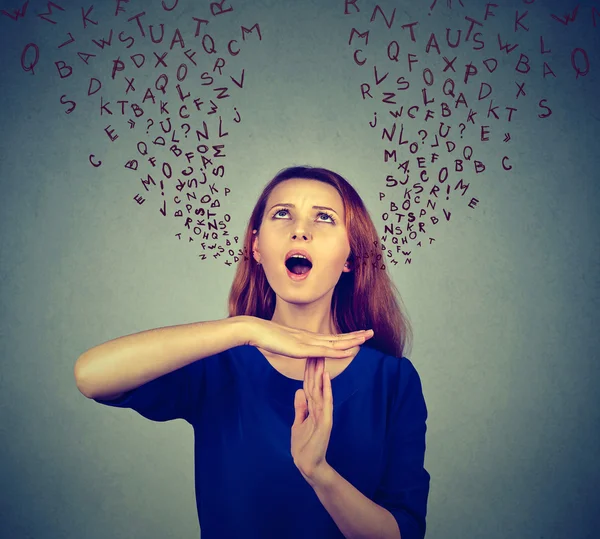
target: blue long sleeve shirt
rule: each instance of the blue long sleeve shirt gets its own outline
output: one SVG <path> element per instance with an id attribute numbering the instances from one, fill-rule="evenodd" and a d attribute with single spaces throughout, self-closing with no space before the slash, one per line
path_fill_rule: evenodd
<path id="1" fill-rule="evenodd" d="M 199 360 L 129 391 L 116 401 L 93 399 L 104 405 L 133 409 L 147 419 L 159 422 L 182 418 L 194 428 L 196 504 L 202 539 L 269 539 L 344 538 L 336 524 L 294 464 L 291 454 L 291 427 L 294 421 L 294 395 L 304 382 L 289 378 L 278 372 L 255 346 L 242 345 Z M 398 524 L 403 539 L 422 539 L 425 534 L 430 475 L 424 467 L 427 410 L 418 373 L 409 359 L 386 355 L 364 344 L 347 368 L 331 381 L 334 405 L 332 430 L 326 456 L 328 462 L 337 472 L 371 500 L 391 512 Z"/>

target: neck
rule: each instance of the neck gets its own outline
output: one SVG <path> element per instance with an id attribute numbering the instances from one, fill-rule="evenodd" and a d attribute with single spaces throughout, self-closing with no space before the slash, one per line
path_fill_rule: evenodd
<path id="1" fill-rule="evenodd" d="M 329 334 L 336 334 L 338 331 L 331 315 L 330 303 L 331 299 L 326 297 L 320 303 L 318 301 L 310 304 L 295 304 L 284 302 L 277 298 L 277 302 L 273 316 L 271 320 L 274 322 L 290 328 L 301 329 L 316 333 Z"/>

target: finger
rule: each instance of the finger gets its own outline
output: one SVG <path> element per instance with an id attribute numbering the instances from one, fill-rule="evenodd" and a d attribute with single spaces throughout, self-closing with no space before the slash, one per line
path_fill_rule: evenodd
<path id="1" fill-rule="evenodd" d="M 357 330 L 357 331 L 339 334 L 322 334 L 318 333 L 310 335 L 321 340 L 323 339 L 328 340 L 334 339 L 335 340 L 340 340 L 351 339 L 358 336 L 365 334 L 369 334 L 372 330 Z"/>
<path id="2" fill-rule="evenodd" d="M 364 339 L 360 339 L 358 340 L 349 342 L 348 344 L 340 345 L 332 347 L 316 347 L 317 350 L 310 354 L 317 357 L 344 358 L 356 353 L 360 350 L 360 345 L 364 343 Z"/>
<path id="3" fill-rule="evenodd" d="M 333 401 L 331 381 L 329 372 L 325 371 L 324 374 L 324 387 L 323 394 L 324 404 L 323 408 L 324 416 L 328 421 L 332 419 L 333 413 Z"/>
<path id="4" fill-rule="evenodd" d="M 356 353 L 360 350 L 360 346 L 353 346 L 347 349 L 338 349 L 340 350 L 324 347 L 311 347 L 312 349 L 308 354 L 309 357 L 323 357 L 333 359 L 341 359 L 346 358 Z"/>
<path id="5" fill-rule="evenodd" d="M 323 346 L 327 346 L 328 352 L 334 352 L 348 350 L 349 348 L 353 348 L 365 342 L 365 336 L 357 336 L 352 339 L 343 340 L 337 341 L 330 339 L 325 342 L 322 341 L 309 346 L 316 346 L 319 350 L 323 350 Z M 320 353 L 315 353 L 314 356 L 321 356 L 328 357 L 327 353 L 324 354 Z"/>
<path id="6" fill-rule="evenodd" d="M 350 336 L 354 335 L 371 334 L 375 331 L 371 328 L 367 329 L 363 329 L 345 333 L 344 334 L 340 334 L 340 336 Z"/>
<path id="7" fill-rule="evenodd" d="M 295 392 L 294 400 L 295 416 L 293 426 L 297 426 L 301 424 L 305 421 L 308 411 L 305 394 L 299 390 Z"/>
<path id="8" fill-rule="evenodd" d="M 314 414 L 313 419 L 316 419 L 316 415 L 318 410 L 318 401 L 319 397 L 318 392 L 318 384 L 317 373 L 319 358 L 312 358 L 309 374 L 309 385 L 311 392 L 312 405 Z"/>
<path id="9" fill-rule="evenodd" d="M 320 402 L 320 397 L 319 390 L 320 392 L 319 383 L 319 376 L 320 370 L 321 358 L 316 358 L 314 363 L 312 381 L 311 379 L 312 387 L 312 393 L 316 410 Z"/>
<path id="10" fill-rule="evenodd" d="M 322 409 L 323 407 L 323 375 L 325 363 L 325 358 L 319 358 L 316 369 L 315 373 L 316 397 L 319 408 Z"/>
<path id="11" fill-rule="evenodd" d="M 328 342 L 331 347 L 335 349 L 346 349 L 350 347 L 354 346 L 358 343 L 363 343 L 366 339 L 366 335 L 358 335 L 351 339 L 340 340 L 336 341 L 336 340 L 329 339 Z"/>
<path id="12" fill-rule="evenodd" d="M 305 368 L 303 388 L 307 398 L 308 403 L 309 415 L 313 413 L 312 398 L 311 372 L 312 368 L 311 366 L 314 360 L 310 357 L 307 357 L 305 364 Z"/>
<path id="13" fill-rule="evenodd" d="M 329 340 L 336 340 L 336 341 L 356 338 L 358 336 L 366 335 L 370 335 L 374 330 L 358 330 L 353 332 L 341 334 L 327 335 L 329 334 L 319 334 L 315 335 L 315 338 Z"/>

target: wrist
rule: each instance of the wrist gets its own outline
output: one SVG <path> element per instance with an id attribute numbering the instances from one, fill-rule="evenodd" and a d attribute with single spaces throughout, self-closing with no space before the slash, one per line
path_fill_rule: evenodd
<path id="1" fill-rule="evenodd" d="M 335 471 L 328 462 L 324 462 L 308 474 L 304 473 L 302 469 L 298 468 L 304 478 L 312 488 L 326 488 L 333 482 L 333 478 Z"/>
<path id="2" fill-rule="evenodd" d="M 253 323 L 254 317 L 247 315 L 238 315 L 240 316 L 233 317 L 234 331 L 238 338 L 239 345 L 254 345 L 255 328 L 255 324 Z"/>

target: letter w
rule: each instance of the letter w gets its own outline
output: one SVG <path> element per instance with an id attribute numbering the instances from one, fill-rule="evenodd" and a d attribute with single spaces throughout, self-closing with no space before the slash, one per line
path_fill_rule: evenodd
<path id="1" fill-rule="evenodd" d="M 14 15 L 9 13 L 8 11 L 4 10 L 1 11 L 2 14 L 16 21 L 20 18 L 24 18 L 26 13 L 27 8 L 29 1 L 26 1 L 22 6 L 20 12 L 18 9 L 14 10 Z"/>
<path id="2" fill-rule="evenodd" d="M 107 42 L 103 37 L 99 43 L 97 40 L 93 39 L 92 40 L 99 48 L 104 49 L 105 44 L 106 45 L 110 46 L 112 41 L 113 31 L 111 28 L 110 32 L 109 37 Z"/>
<path id="3" fill-rule="evenodd" d="M 565 25 L 567 25 L 571 22 L 575 22 L 577 15 L 579 5 L 577 5 L 572 13 L 573 14 L 567 14 L 562 18 L 559 17 L 551 13 L 551 17 L 555 20 Z"/>
<path id="4" fill-rule="evenodd" d="M 517 47 L 518 47 L 518 44 L 516 44 L 511 46 L 508 42 L 504 44 L 502 43 L 501 38 L 499 33 L 498 36 L 498 41 L 501 52 L 503 50 L 507 52 L 507 54 L 511 52 Z"/>

